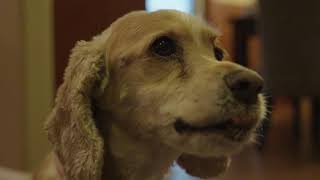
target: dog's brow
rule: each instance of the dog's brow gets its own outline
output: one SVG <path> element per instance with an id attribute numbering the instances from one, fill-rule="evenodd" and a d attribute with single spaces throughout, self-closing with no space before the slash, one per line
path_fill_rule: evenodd
<path id="1" fill-rule="evenodd" d="M 152 33 L 152 38 L 155 39 L 162 36 L 168 36 L 173 38 L 177 38 L 181 37 L 186 38 L 188 37 L 188 33 L 185 31 L 179 29 L 172 28 L 168 29 L 162 30 L 155 32 Z"/>

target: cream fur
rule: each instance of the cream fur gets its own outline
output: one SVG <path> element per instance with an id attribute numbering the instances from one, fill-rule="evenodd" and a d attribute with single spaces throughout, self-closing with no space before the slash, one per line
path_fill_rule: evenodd
<path id="1" fill-rule="evenodd" d="M 218 32 L 196 18 L 177 11 L 161 11 L 153 13 L 141 11 L 127 14 L 114 22 L 108 29 L 88 42 L 82 41 L 78 42 L 72 51 L 68 66 L 65 72 L 64 81 L 58 91 L 55 105 L 46 124 L 49 139 L 53 146 L 53 152 L 45 163 L 35 174 L 35 179 L 98 180 L 102 179 L 145 180 L 158 180 L 162 179 L 175 159 L 191 174 L 203 177 L 217 176 L 226 170 L 230 161 L 229 156 L 238 151 L 252 139 L 255 130 L 265 113 L 264 100 L 260 94 L 258 103 L 252 106 L 244 107 L 235 101 L 223 83 L 222 77 L 231 72 L 239 70 L 259 76 L 254 72 L 228 61 L 219 62 L 215 60 L 212 49 L 217 40 Z M 180 134 L 174 130 L 173 125 L 177 117 L 183 117 L 191 124 L 202 126 L 225 118 L 226 117 L 242 116 L 253 122 L 252 128 L 246 138 L 239 142 L 228 141 L 222 135 Z M 161 35 L 174 37 L 181 48 L 180 55 L 171 59 L 161 59 L 150 52 L 150 44 Z"/>

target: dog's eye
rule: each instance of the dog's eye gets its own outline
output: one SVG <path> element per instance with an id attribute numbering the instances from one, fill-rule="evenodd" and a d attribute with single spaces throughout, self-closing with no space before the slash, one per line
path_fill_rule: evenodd
<path id="1" fill-rule="evenodd" d="M 224 56 L 224 53 L 222 49 L 218 47 L 214 47 L 214 52 L 215 58 L 219 61 L 223 60 Z"/>
<path id="2" fill-rule="evenodd" d="M 164 36 L 157 39 L 152 43 L 151 48 L 153 52 L 161 56 L 169 56 L 175 53 L 176 53 L 176 48 L 177 50 L 176 44 L 174 40 L 166 36 Z"/>

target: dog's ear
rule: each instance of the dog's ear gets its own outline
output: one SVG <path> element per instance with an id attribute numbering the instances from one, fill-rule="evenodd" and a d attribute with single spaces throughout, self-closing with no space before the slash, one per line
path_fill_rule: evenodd
<path id="1" fill-rule="evenodd" d="M 178 158 L 177 162 L 182 168 L 186 170 L 187 173 L 193 176 L 199 177 L 202 178 L 207 178 L 219 176 L 225 172 L 229 166 L 230 162 L 231 161 L 229 157 L 201 157 L 188 154 L 183 154 Z"/>
<path id="2" fill-rule="evenodd" d="M 96 96 L 100 89 L 105 88 L 108 77 L 108 69 L 106 61 L 106 43 L 111 31 L 110 28 L 90 41 L 79 41 L 71 52 L 68 66 L 65 71 L 64 77 L 64 81 L 58 90 L 54 108 L 49 117 L 45 125 L 48 134 L 49 140 L 53 145 L 54 150 L 63 166 L 67 179 L 75 180 L 86 179 L 95 180 L 100 179 L 103 162 L 103 151 L 104 142 L 97 129 L 95 122 L 93 109 L 92 98 Z"/>

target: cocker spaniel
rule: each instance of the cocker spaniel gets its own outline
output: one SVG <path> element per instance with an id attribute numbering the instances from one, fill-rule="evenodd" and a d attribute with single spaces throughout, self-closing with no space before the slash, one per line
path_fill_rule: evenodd
<path id="1" fill-rule="evenodd" d="M 226 52 L 219 44 L 219 32 L 197 18 L 178 11 L 162 10 L 150 13 L 143 11 L 132 12 L 116 20 L 110 27 L 90 41 L 79 41 L 72 51 L 63 82 L 58 91 L 54 107 L 46 124 L 49 139 L 54 149 L 40 170 L 34 174 L 34 179 L 103 180 L 158 180 L 163 179 L 174 160 L 191 175 L 205 178 L 217 176 L 226 170 L 230 161 L 230 156 L 254 139 L 256 128 L 264 117 L 266 111 L 264 98 L 261 93 L 263 82 L 262 78 L 255 72 L 230 61 Z"/>

